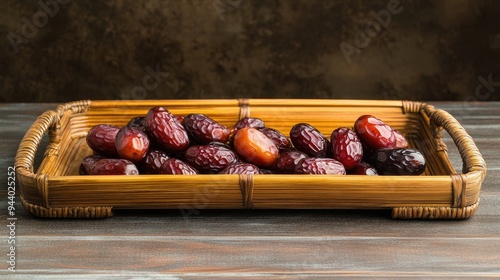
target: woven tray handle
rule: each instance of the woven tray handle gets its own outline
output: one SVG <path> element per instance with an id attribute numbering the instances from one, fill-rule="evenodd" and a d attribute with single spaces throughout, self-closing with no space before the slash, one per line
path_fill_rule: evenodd
<path id="1" fill-rule="evenodd" d="M 424 109 L 430 119 L 431 125 L 438 127 L 442 127 L 451 137 L 457 147 L 463 162 L 463 168 L 462 172 L 465 174 L 473 172 L 478 172 L 481 176 L 481 180 L 484 180 L 486 173 L 486 164 L 471 136 L 467 133 L 460 123 L 450 114 L 444 110 L 436 109 L 432 106 L 426 105 Z"/>
<path id="2" fill-rule="evenodd" d="M 34 160 L 39 145 L 46 132 L 49 132 L 50 142 L 45 153 L 45 156 L 54 154 L 58 150 L 58 146 L 60 141 L 59 136 L 60 127 L 58 113 L 52 110 L 49 110 L 40 115 L 31 126 L 21 141 L 15 158 L 15 167 L 18 174 L 26 176 L 35 176 L 34 171 Z"/>

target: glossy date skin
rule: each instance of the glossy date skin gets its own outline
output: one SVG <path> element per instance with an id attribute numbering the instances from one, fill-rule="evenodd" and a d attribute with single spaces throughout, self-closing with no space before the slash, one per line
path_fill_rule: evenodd
<path id="1" fill-rule="evenodd" d="M 378 175 L 378 173 L 376 169 L 371 165 L 367 163 L 363 162 L 360 162 L 356 167 L 348 171 L 348 174 L 355 175 L 361 175 L 374 176 Z"/>
<path id="2" fill-rule="evenodd" d="M 220 172 L 220 174 L 261 174 L 259 167 L 255 165 L 248 163 L 236 163 L 230 165 Z"/>
<path id="3" fill-rule="evenodd" d="M 212 119 L 202 114 L 189 114 L 184 118 L 183 123 L 186 130 L 193 141 L 200 144 L 207 144 L 211 142 L 218 142 L 223 143 L 227 142 L 229 136 L 229 132 L 228 128 L 224 126 Z"/>
<path id="4" fill-rule="evenodd" d="M 345 127 L 340 127 L 342 128 L 338 128 L 332 132 L 331 139 L 333 158 L 341 162 L 347 170 L 354 168 L 360 163 L 363 157 L 363 149 L 362 144 L 360 140 L 355 132 Z"/>
<path id="5" fill-rule="evenodd" d="M 198 172 L 195 168 L 184 162 L 178 159 L 172 158 L 170 158 L 163 163 L 160 169 L 160 174 L 165 174 L 186 175 L 194 175 L 198 174 Z"/>
<path id="6" fill-rule="evenodd" d="M 262 133 L 270 139 L 271 139 L 278 149 L 280 153 L 281 152 L 285 151 L 291 148 L 291 142 L 289 139 L 276 129 L 266 127 L 258 130 L 262 132 Z"/>
<path id="7" fill-rule="evenodd" d="M 308 158 L 301 160 L 295 169 L 295 174 L 311 174 L 315 175 L 319 174 L 328 175 L 345 175 L 346 171 L 344 167 L 341 163 L 336 160 L 328 158 Z"/>
<path id="8" fill-rule="evenodd" d="M 309 124 L 305 123 L 301 123 L 294 125 L 291 129 L 290 134 L 290 138 L 295 148 L 307 154 L 308 156 L 322 158 L 327 156 L 328 150 L 328 140 L 315 128 Z"/>
<path id="9" fill-rule="evenodd" d="M 291 149 L 282 153 L 280 153 L 277 159 L 273 165 L 273 170 L 275 170 L 280 173 L 286 174 L 290 174 L 294 173 L 295 169 L 295 168 L 302 159 L 308 158 L 308 155 L 303 152 L 300 151 L 295 149 Z"/>
<path id="10" fill-rule="evenodd" d="M 363 144 L 369 150 L 374 150 L 386 148 L 396 148 L 396 138 L 391 127 L 379 119 L 371 115 L 363 115 L 357 119 L 354 126 L 354 130 L 360 139 Z"/>
<path id="11" fill-rule="evenodd" d="M 371 156 L 371 161 L 379 173 L 383 175 L 420 175 L 425 171 L 426 165 L 425 159 L 421 152 L 415 149 L 410 149 L 399 148 L 395 149 L 380 149 L 373 152 Z"/>
<path id="12" fill-rule="evenodd" d="M 140 162 L 146 155 L 148 151 L 150 144 L 149 138 L 144 131 L 139 128 L 135 127 L 126 126 L 121 128 L 117 134 L 115 139 L 116 149 L 120 158 L 126 159 L 136 163 Z"/>
<path id="13" fill-rule="evenodd" d="M 186 150 L 189 146 L 189 137 L 183 125 L 178 121 L 176 117 L 163 107 L 155 107 L 150 109 L 146 116 L 146 127 L 149 135 L 167 151 L 173 153 L 178 153 Z"/>
<path id="14" fill-rule="evenodd" d="M 138 175 L 139 173 L 137 168 L 131 161 L 124 159 L 111 159 L 105 158 L 96 162 L 92 167 L 88 175 Z"/>
<path id="15" fill-rule="evenodd" d="M 142 174 L 158 174 L 160 173 L 160 169 L 162 165 L 166 160 L 170 158 L 166 153 L 160 150 L 156 149 L 152 149 L 150 148 L 143 159 L 139 164 L 139 168 Z"/>
<path id="16" fill-rule="evenodd" d="M 116 147 L 115 140 L 118 133 L 121 127 L 110 125 L 105 124 L 101 124 L 95 126 L 90 129 L 86 137 L 86 141 L 89 147 L 96 153 L 103 156 L 108 157 L 118 157 L 118 153 Z"/>
<path id="17" fill-rule="evenodd" d="M 425 160 L 418 150 L 408 149 L 408 141 L 402 133 L 393 129 L 383 121 L 371 115 L 360 116 L 352 127 L 339 127 L 327 138 L 315 127 L 307 123 L 298 123 L 292 126 L 288 137 L 280 131 L 266 126 L 263 120 L 250 117 L 242 118 L 230 129 L 206 115 L 198 113 L 183 115 L 175 115 L 163 107 L 153 107 L 143 116 L 134 117 L 123 127 L 102 124 L 92 127 L 86 137 L 89 146 L 95 153 L 81 161 L 79 174 L 136 174 L 138 168 L 141 174 L 292 174 L 318 174 L 397 175 L 418 175 L 425 171 Z"/>
<path id="18" fill-rule="evenodd" d="M 247 161 L 260 167 L 270 167 L 278 157 L 279 151 L 273 141 L 257 129 L 249 127 L 245 127 L 238 130 L 235 135 L 233 144 L 236 152 Z"/>
<path id="19" fill-rule="evenodd" d="M 231 164 L 236 163 L 238 159 L 237 155 L 231 150 L 227 148 L 222 145 L 195 145 L 188 148 L 185 154 L 184 158 L 186 162 L 202 173 L 218 173 L 224 169 Z"/>

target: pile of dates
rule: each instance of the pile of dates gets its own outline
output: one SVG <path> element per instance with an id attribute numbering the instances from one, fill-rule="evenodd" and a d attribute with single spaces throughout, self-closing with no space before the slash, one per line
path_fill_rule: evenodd
<path id="1" fill-rule="evenodd" d="M 80 174 L 85 175 L 187 174 L 320 174 L 341 175 L 346 174 L 369 175 L 421 175 L 425 169 L 425 158 L 418 150 L 408 148 L 408 143 L 404 136 L 376 117 L 364 114 L 355 121 L 353 128 L 341 127 L 334 130 L 329 139 L 308 123 L 300 123 L 292 126 L 288 138 L 278 130 L 266 126 L 263 120 L 249 117 L 241 119 L 231 129 L 202 114 L 190 114 L 185 117 L 174 115 L 162 107 L 155 107 L 150 109 L 145 117 L 134 117 L 126 126 L 120 127 L 103 124 L 93 126 L 87 134 L 86 141 L 95 154 L 85 157 L 80 166 Z"/>

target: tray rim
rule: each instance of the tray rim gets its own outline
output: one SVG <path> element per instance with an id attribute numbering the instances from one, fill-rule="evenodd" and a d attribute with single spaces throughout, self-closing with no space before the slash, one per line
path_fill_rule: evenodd
<path id="1" fill-rule="evenodd" d="M 57 156 L 57 145 L 60 129 L 60 120 L 66 112 L 81 113 L 85 112 L 90 108 L 104 108 L 117 105 L 146 106 L 161 104 L 201 104 L 208 103 L 212 105 L 223 103 L 229 106 L 239 106 L 240 110 L 239 117 L 249 116 L 251 108 L 259 106 L 275 106 L 276 102 L 297 106 L 300 101 L 300 106 L 354 106 L 358 107 L 371 106 L 401 108 L 403 114 L 408 112 L 419 113 L 429 117 L 431 124 L 436 127 L 436 138 L 443 128 L 449 132 L 456 144 L 460 146 L 459 151 L 466 164 L 464 164 L 465 171 L 463 174 L 436 176 L 430 176 L 436 179 L 448 180 L 451 186 L 451 193 L 453 197 L 451 205 L 426 205 L 393 207 L 393 218 L 468 218 L 476 211 L 479 200 L 479 193 L 482 182 L 486 174 L 486 165 L 472 139 L 452 116 L 442 110 L 436 110 L 433 106 L 418 102 L 394 100 L 389 101 L 381 100 L 317 99 L 194 99 L 190 100 L 145 100 L 141 101 L 111 100 L 80 100 L 59 105 L 56 111 L 50 110 L 41 115 L 27 132 L 20 145 L 16 158 L 16 172 L 20 181 L 23 205 L 30 212 L 36 216 L 47 217 L 103 217 L 112 215 L 113 206 L 101 205 L 85 206 L 81 207 L 75 206 L 53 205 L 50 201 L 50 185 L 58 180 L 82 179 L 80 176 L 51 176 L 33 173 L 32 158 L 43 133 L 32 139 L 31 132 L 39 126 L 44 130 L 49 131 L 50 142 L 44 157 L 44 162 L 49 158 Z M 465 203 L 466 191 L 470 190 L 473 184 L 476 185 L 477 199 L 471 203 Z M 23 190 L 31 187 L 36 189 L 40 199 L 32 200 L 29 195 L 23 194 Z M 167 179 L 168 175 L 141 175 L 152 176 L 156 179 Z M 468 155 L 462 150 L 464 146 L 473 150 L 472 155 Z M 86 176 L 88 181 L 98 180 L 101 176 Z M 254 181 L 248 176 L 239 176 L 240 182 L 246 180 Z M 442 144 L 442 153 L 447 160 L 446 145 Z M 290 178 L 302 175 L 265 175 L 269 176 L 286 176 Z M 245 201 L 245 196 L 243 193 L 243 208 L 250 208 Z M 411 177 L 412 180 L 419 181 L 419 177 Z M 471 140 L 465 145 L 462 141 Z M 117 181 L 124 176 L 118 176 Z M 325 176 L 336 176 L 334 175 L 320 175 Z"/>

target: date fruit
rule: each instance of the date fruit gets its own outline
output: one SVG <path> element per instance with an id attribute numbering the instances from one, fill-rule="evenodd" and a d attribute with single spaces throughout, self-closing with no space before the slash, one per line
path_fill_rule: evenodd
<path id="1" fill-rule="evenodd" d="M 236 131 L 233 144 L 237 153 L 247 161 L 260 167 L 270 167 L 278 157 L 279 151 L 274 142 L 257 129 L 249 127 L 245 127 Z"/>
<path id="2" fill-rule="evenodd" d="M 196 169 L 202 173 L 218 173 L 224 169 L 228 166 L 238 161 L 236 154 L 231 150 L 221 145 L 195 145 L 188 148 L 185 154 L 185 161 Z"/>
<path id="3" fill-rule="evenodd" d="M 209 117 L 202 114 L 190 114 L 185 117 L 183 122 L 185 128 L 192 140 L 200 144 L 207 144 L 211 142 L 219 142 L 224 143 L 228 140 L 229 134 L 229 130 L 224 126 Z"/>
<path id="4" fill-rule="evenodd" d="M 156 149 L 149 149 L 144 158 L 140 163 L 138 167 L 140 168 L 141 173 L 148 174 L 158 174 L 160 173 L 160 169 L 162 165 L 165 161 L 169 159 L 169 156 L 164 152 L 160 150 Z"/>
<path id="5" fill-rule="evenodd" d="M 341 162 L 347 170 L 351 169 L 355 167 L 361 162 L 363 155 L 363 149 L 362 144 L 355 132 L 345 127 L 341 127 L 334 130 L 331 135 L 331 141 L 333 156 L 333 158 Z"/>
<path id="6" fill-rule="evenodd" d="M 118 157 L 118 154 L 115 143 L 116 136 L 121 127 L 104 124 L 100 124 L 91 128 L 88 133 L 86 137 L 86 141 L 88 145 L 92 150 L 98 154 L 108 157 Z"/>
<path id="7" fill-rule="evenodd" d="M 194 175 L 198 174 L 198 171 L 194 168 L 188 164 L 178 159 L 174 158 L 170 158 L 163 163 L 160 169 L 160 174 L 169 174 L 190 175 Z"/>
<path id="8" fill-rule="evenodd" d="M 234 129 L 238 130 L 239 129 L 246 127 L 248 127 L 260 129 L 265 127 L 265 125 L 264 121 L 258 118 L 246 117 L 241 119 L 235 124 Z"/>
<path id="9" fill-rule="evenodd" d="M 301 160 L 298 164 L 295 169 L 295 174 L 316 174 L 337 175 L 345 175 L 346 171 L 343 165 L 338 161 L 333 159 L 327 158 L 306 158 Z"/>
<path id="10" fill-rule="evenodd" d="M 293 126 L 290 132 L 290 138 L 295 148 L 301 151 L 306 153 L 308 156 L 322 158 L 327 156 L 328 150 L 328 141 L 317 129 L 310 125 L 305 123 L 300 123 Z"/>
<path id="11" fill-rule="evenodd" d="M 185 151 L 189 146 L 189 140 L 187 132 L 180 122 L 169 111 L 162 107 L 154 107 L 149 110 L 146 117 L 146 125 L 149 135 L 158 143 L 169 152 L 175 153 Z"/>
<path id="12" fill-rule="evenodd" d="M 117 151 L 120 158 L 127 159 L 135 163 L 139 162 L 145 157 L 148 150 L 150 142 L 145 132 L 136 127 L 124 126 L 126 127 L 121 128 L 117 134 L 115 142 Z"/>
<path id="13" fill-rule="evenodd" d="M 299 162 L 303 159 L 308 158 L 307 154 L 298 150 L 294 149 L 288 151 L 280 153 L 277 159 L 273 165 L 273 169 L 281 173 L 289 174 L 294 173 L 295 169 L 295 168 Z"/>
<path id="14" fill-rule="evenodd" d="M 415 149 L 410 149 L 399 148 L 395 149 L 380 149 L 373 152 L 371 156 L 371 161 L 379 173 L 385 175 L 420 175 L 425 171 L 426 163 L 425 159 L 421 152 Z"/>
<path id="15" fill-rule="evenodd" d="M 378 175 L 378 173 L 376 169 L 372 166 L 369 164 L 365 162 L 360 162 L 356 167 L 348 171 L 348 174 L 355 175 L 367 175 L 371 176 Z"/>
<path id="16" fill-rule="evenodd" d="M 354 126 L 354 130 L 363 143 L 369 150 L 373 150 L 385 148 L 396 148 L 396 138 L 391 127 L 379 119 L 371 115 L 363 115 L 357 119 Z"/>
<path id="17" fill-rule="evenodd" d="M 96 162 L 95 162 L 90 171 L 89 175 L 138 175 L 139 173 L 137 168 L 131 161 L 124 159 L 112 159 L 104 158 Z"/>
<path id="18" fill-rule="evenodd" d="M 127 124 L 127 126 L 132 127 L 138 128 L 139 129 L 143 131 L 147 130 L 146 129 L 146 118 L 141 116 L 137 117 L 135 117 L 130 120 Z"/>
<path id="19" fill-rule="evenodd" d="M 262 133 L 274 142 L 280 152 L 286 151 L 287 150 L 291 148 L 291 143 L 289 139 L 276 129 L 270 128 L 264 127 L 266 128 L 259 129 Z"/>
<path id="20" fill-rule="evenodd" d="M 261 174 L 260 169 L 255 165 L 248 163 L 236 163 L 230 165 L 220 172 L 220 174 Z"/>
<path id="21" fill-rule="evenodd" d="M 94 164 L 98 161 L 102 159 L 103 159 L 103 157 L 98 155 L 91 155 L 86 157 L 85 157 L 82 161 L 80 165 L 79 172 L 80 175 L 89 175 Z"/>

